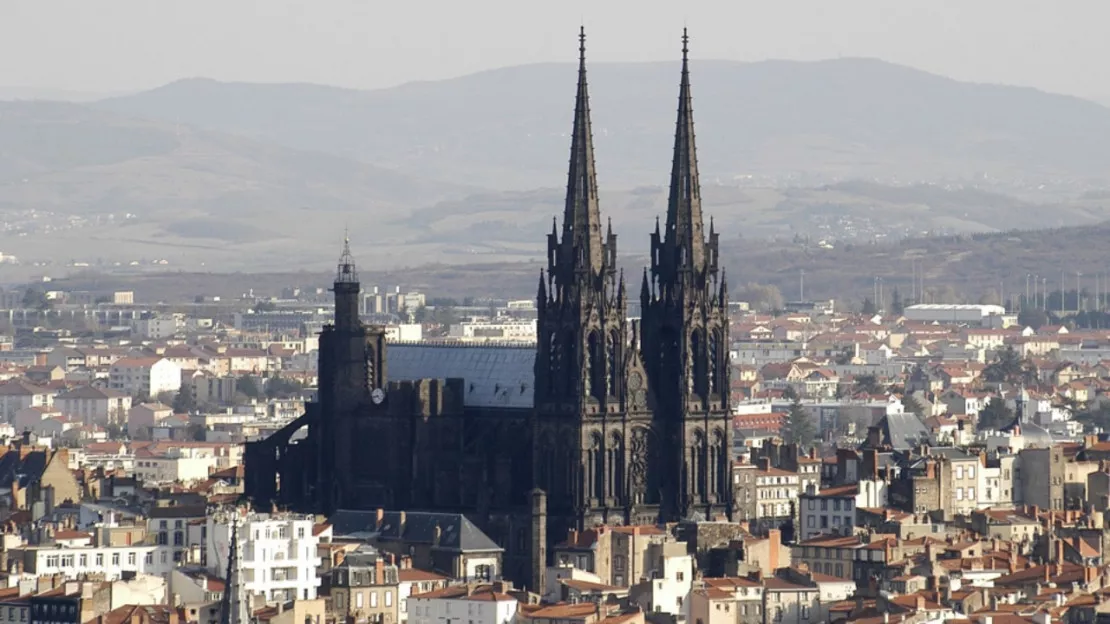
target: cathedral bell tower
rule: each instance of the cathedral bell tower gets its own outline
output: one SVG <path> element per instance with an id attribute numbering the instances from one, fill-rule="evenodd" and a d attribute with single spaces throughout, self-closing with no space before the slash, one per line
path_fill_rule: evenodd
<path id="1" fill-rule="evenodd" d="M 358 500 L 356 480 L 366 476 L 366 471 L 361 469 L 363 456 L 355 452 L 354 441 L 358 438 L 360 421 L 372 416 L 378 403 L 384 400 L 384 379 L 385 339 L 381 329 L 364 325 L 359 318 L 360 283 L 349 245 L 349 239 L 345 237 L 333 287 L 335 309 L 333 324 L 325 326 L 320 336 L 319 355 L 319 392 L 320 414 L 317 460 L 316 498 L 322 511 L 328 513 Z"/>
<path id="2" fill-rule="evenodd" d="M 665 230 L 660 231 L 658 221 L 651 237 L 650 274 L 646 272 L 641 293 L 644 359 L 656 398 L 655 418 L 657 431 L 664 437 L 660 447 L 660 461 L 666 477 L 662 487 L 661 514 L 664 520 L 678 520 L 696 512 L 710 517 L 731 512 L 730 458 L 732 435 L 729 395 L 727 288 L 723 271 L 718 271 L 718 238 L 711 223 L 707 237 L 703 229 L 688 58 L 688 38 L 684 29 L 679 100 Z"/>
<path id="3" fill-rule="evenodd" d="M 536 485 L 548 493 L 549 516 L 579 527 L 598 509 L 619 507 L 625 491 L 622 468 L 605 473 L 600 465 L 591 465 L 588 453 L 611 456 L 623 466 L 623 435 L 607 435 L 605 422 L 623 411 L 625 390 L 628 332 L 624 283 L 616 268 L 616 237 L 609 226 L 603 231 L 599 206 L 585 61 L 585 30 L 580 33 L 578 78 L 564 214 L 561 233 L 556 222 L 548 239 L 547 270 L 540 275 L 537 298 L 538 328 L 535 386 L 536 429 L 534 433 L 534 474 Z M 598 429 L 586 426 L 596 420 Z"/>

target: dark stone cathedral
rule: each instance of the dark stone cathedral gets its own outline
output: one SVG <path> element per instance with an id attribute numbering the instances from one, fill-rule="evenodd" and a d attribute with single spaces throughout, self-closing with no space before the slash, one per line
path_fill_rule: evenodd
<path id="1" fill-rule="evenodd" d="M 406 509 L 465 513 L 505 548 L 505 575 L 534 587 L 542 575 L 548 542 L 596 524 L 654 524 L 698 517 L 729 516 L 732 507 L 727 295 L 724 273 L 718 266 L 718 235 L 703 227 L 685 32 L 677 118 L 666 221 L 650 235 L 650 267 L 644 271 L 640 288 L 641 320 L 627 318 L 628 292 L 623 274 L 616 268 L 617 238 L 609 226 L 603 231 L 595 169 L 586 74 L 584 34 L 580 36 L 580 60 L 566 198 L 561 231 L 556 226 L 548 237 L 547 269 L 539 278 L 537 344 L 526 347 L 386 343 L 383 329 L 363 324 L 358 317 L 359 280 L 349 250 L 344 248 L 334 285 L 335 319 L 320 335 L 318 397 L 300 418 L 267 439 L 247 444 L 245 489 L 255 505 L 329 514 L 340 509 Z"/>

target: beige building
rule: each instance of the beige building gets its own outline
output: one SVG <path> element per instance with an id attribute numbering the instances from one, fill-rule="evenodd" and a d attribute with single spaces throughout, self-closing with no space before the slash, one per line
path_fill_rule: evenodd
<path id="1" fill-rule="evenodd" d="M 387 563 L 387 557 L 393 557 L 368 546 L 363 546 L 345 557 L 343 562 L 331 571 L 331 613 L 338 621 L 353 617 L 356 622 L 376 622 L 380 624 L 394 624 L 399 621 L 400 609 L 398 567 L 391 561 Z"/>
<path id="2" fill-rule="evenodd" d="M 102 425 L 125 422 L 133 401 L 129 395 L 109 389 L 84 386 L 69 391 L 59 395 L 54 400 L 54 406 L 65 415 L 79 420 L 86 425 L 93 424 Z"/>
<path id="3" fill-rule="evenodd" d="M 653 526 L 623 526 L 619 527 L 599 526 L 585 531 L 569 531 L 567 540 L 555 546 L 553 556 L 556 567 L 570 566 L 596 575 L 602 584 L 618 587 L 628 587 L 642 581 L 651 579 L 657 567 L 649 547 L 674 540 L 665 531 Z"/>
<path id="4" fill-rule="evenodd" d="M 735 467 L 733 473 L 734 501 L 734 521 L 748 521 L 753 530 L 775 528 L 784 521 L 792 518 L 797 513 L 795 508 L 803 481 L 798 473 L 767 466 L 756 466 L 749 464 L 740 464 Z M 764 464 L 768 463 L 767 459 L 762 459 Z"/>

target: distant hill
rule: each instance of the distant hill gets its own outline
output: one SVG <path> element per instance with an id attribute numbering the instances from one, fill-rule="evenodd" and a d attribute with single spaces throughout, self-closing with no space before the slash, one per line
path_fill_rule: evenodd
<path id="1" fill-rule="evenodd" d="M 5 215 L 0 241 L 4 253 L 39 260 L 92 262 L 96 257 L 117 261 L 188 257 L 193 266 L 208 263 L 235 268 L 273 266 L 275 261 L 301 263 L 304 243 L 337 245 L 345 224 L 361 232 L 375 231 L 385 238 L 398 234 L 392 223 L 402 219 L 409 208 L 474 192 L 472 188 L 422 179 L 330 154 L 307 152 L 238 136 L 159 121 L 148 121 L 75 104 L 51 102 L 0 102 L 0 214 Z"/>
<path id="2" fill-rule="evenodd" d="M 702 174 L 726 184 L 753 176 L 795 176 L 797 180 L 876 177 L 921 180 L 983 176 L 1032 181 L 1055 179 L 1107 181 L 1110 175 L 1110 110 L 1089 101 L 1023 88 L 965 83 L 876 60 L 842 59 L 819 62 L 758 62 L 695 61 L 692 69 Z M 300 149 L 323 151 L 419 175 L 498 189 L 526 189 L 559 185 L 565 165 L 576 69 L 570 64 L 540 64 L 499 69 L 453 79 L 366 92 L 303 84 L 261 85 L 186 79 L 152 91 L 101 101 L 100 108 L 253 137 Z M 666 181 L 678 77 L 678 63 L 596 64 L 590 66 L 591 97 L 602 188 L 625 188 Z"/>
<path id="3" fill-rule="evenodd" d="M 1074 288 L 1076 271 L 1083 273 L 1084 290 L 1094 290 L 1093 275 L 1101 272 L 1105 285 L 1108 274 L 1103 248 L 1110 235 L 1110 222 L 1093 226 L 912 239 L 886 244 L 852 245 L 828 250 L 786 240 L 754 243 L 739 238 L 722 239 L 721 256 L 734 301 L 743 298 L 746 283 L 775 284 L 788 300 L 797 297 L 800 273 L 805 270 L 806 298 L 836 298 L 840 304 L 857 305 L 872 292 L 875 277 L 882 277 L 887 298 L 895 287 L 907 298 L 914 292 L 913 277 L 924 272 L 926 289 L 937 302 L 977 302 L 997 296 L 1000 290 L 1007 297 L 1023 293 L 1027 273 L 1047 277 L 1049 289 L 1058 289 L 1062 266 L 1067 268 L 1067 289 Z M 231 298 L 251 289 L 259 296 L 277 295 L 285 285 L 328 286 L 334 274 L 326 270 L 296 271 L 281 267 L 279 271 L 254 274 L 155 273 L 112 275 L 91 271 L 55 281 L 56 287 L 107 291 L 133 288 L 142 300 L 181 300 L 181 295 L 220 294 Z M 531 297 L 535 292 L 539 261 L 425 264 L 400 270 L 384 270 L 356 256 L 364 287 L 400 285 L 446 297 Z M 635 252 L 618 258 L 634 293 L 638 293 L 638 278 L 648 258 Z M 625 251 L 643 250 L 643 237 L 622 241 Z"/>

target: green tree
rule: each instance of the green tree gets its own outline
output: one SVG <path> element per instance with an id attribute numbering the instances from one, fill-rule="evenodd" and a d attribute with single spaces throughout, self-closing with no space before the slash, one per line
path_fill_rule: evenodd
<path id="1" fill-rule="evenodd" d="M 25 292 L 22 301 L 22 307 L 29 309 L 35 309 L 40 311 L 44 311 L 51 308 L 51 303 L 43 290 L 35 288 L 28 288 Z"/>
<path id="2" fill-rule="evenodd" d="M 175 413 L 180 414 L 188 414 L 196 411 L 197 407 L 192 385 L 187 383 L 182 385 L 172 402 L 172 407 Z"/>
<path id="3" fill-rule="evenodd" d="M 267 300 L 257 300 L 254 306 L 254 312 L 271 312 L 276 310 L 277 306 L 274 302 Z"/>
<path id="4" fill-rule="evenodd" d="M 860 375 L 855 378 L 854 385 L 854 389 L 857 393 L 861 392 L 869 394 L 880 394 L 885 391 L 883 387 L 877 380 L 876 376 L 872 375 Z"/>
<path id="5" fill-rule="evenodd" d="M 299 395 L 303 389 L 303 384 L 296 380 L 292 379 L 287 379 L 279 376 L 275 376 L 266 381 L 265 388 L 267 397 L 272 398 L 287 398 Z"/>
<path id="6" fill-rule="evenodd" d="M 263 393 L 254 379 L 248 375 L 243 375 L 236 381 L 236 391 L 241 394 L 250 399 L 260 399 L 264 398 Z"/>
<path id="7" fill-rule="evenodd" d="M 797 401 L 799 397 L 798 396 L 796 390 L 791 386 L 787 386 L 783 391 L 783 398 L 788 399 L 793 401 Z"/>
<path id="8" fill-rule="evenodd" d="M 804 407 L 799 399 L 795 397 L 788 411 L 784 438 L 784 442 L 796 444 L 800 447 L 812 444 L 816 433 L 812 417 L 809 411 Z"/>
<path id="9" fill-rule="evenodd" d="M 994 397 L 978 412 L 977 423 L 978 430 L 997 430 L 1011 423 L 1014 418 L 1014 414 L 1012 410 L 1006 406 L 1005 402 L 1000 397 Z"/>
<path id="10" fill-rule="evenodd" d="M 1046 312 L 1039 308 L 1029 308 L 1021 310 L 1018 316 L 1018 323 L 1023 326 L 1029 327 L 1035 330 L 1039 329 L 1043 326 L 1049 324 L 1049 318 Z"/>
<path id="11" fill-rule="evenodd" d="M 874 302 L 872 301 L 870 297 L 865 297 L 863 302 L 861 311 L 863 315 L 871 316 L 877 313 L 877 309 Z"/>
<path id="12" fill-rule="evenodd" d="M 993 361 L 984 368 L 983 377 L 986 381 L 994 383 L 1027 383 L 1032 384 L 1036 378 L 1036 372 L 1031 362 L 1022 359 L 1012 346 L 1007 346 L 1006 348 L 998 351 Z"/>
<path id="13" fill-rule="evenodd" d="M 902 403 L 905 411 L 911 413 L 912 413 L 920 419 L 923 419 L 928 416 L 925 406 L 911 394 L 904 394 L 902 398 Z"/>
<path id="14" fill-rule="evenodd" d="M 905 309 L 905 304 L 899 290 L 896 286 L 893 290 L 891 300 L 891 312 L 896 315 L 901 315 Z"/>

